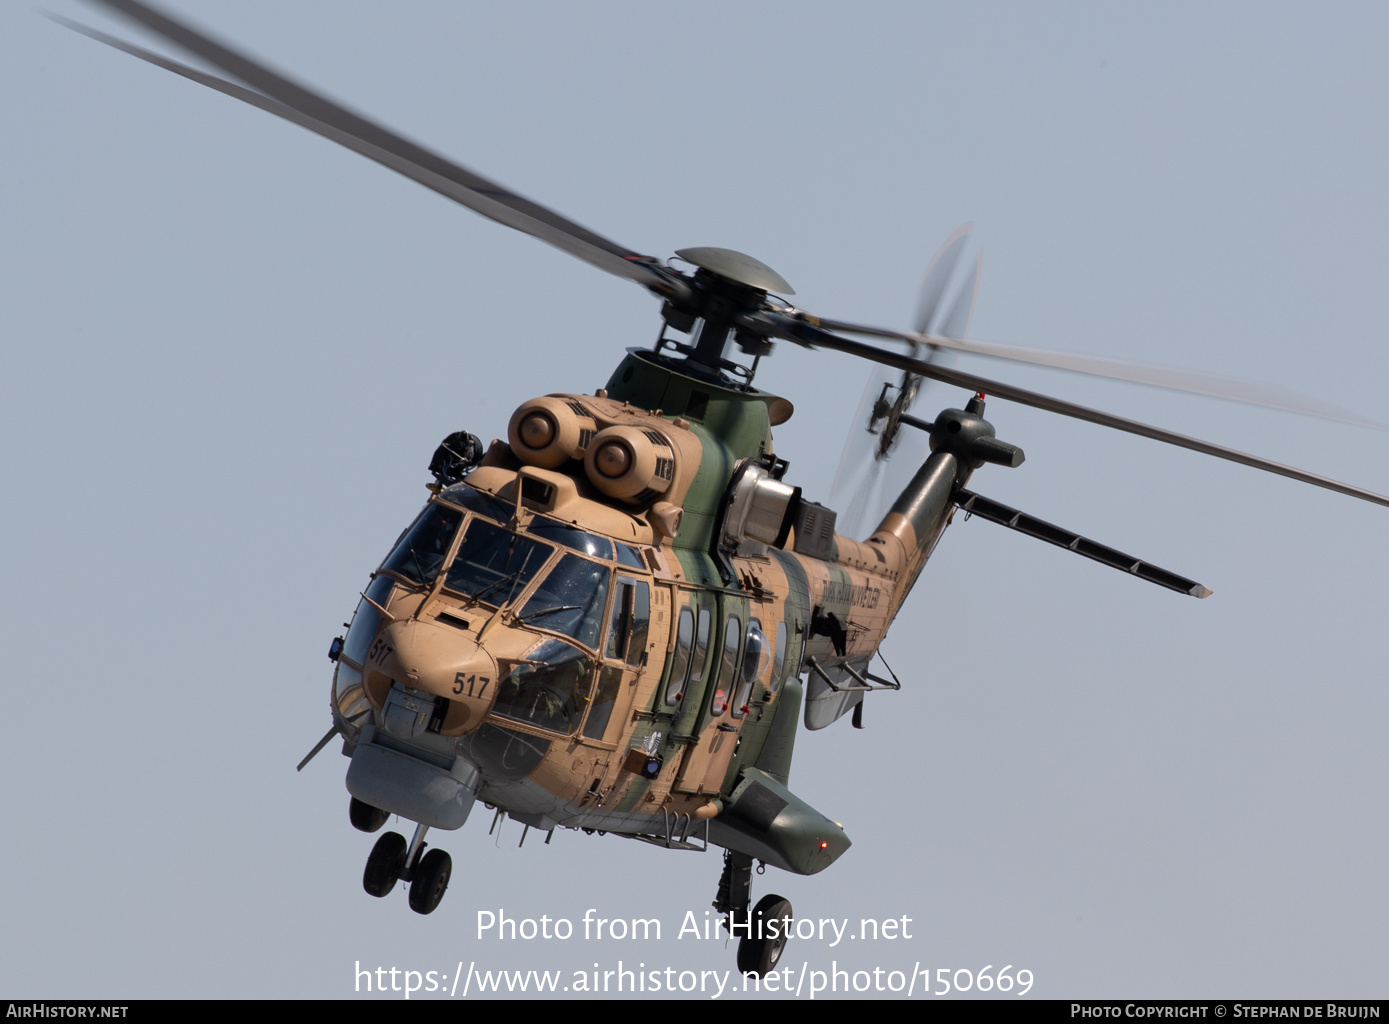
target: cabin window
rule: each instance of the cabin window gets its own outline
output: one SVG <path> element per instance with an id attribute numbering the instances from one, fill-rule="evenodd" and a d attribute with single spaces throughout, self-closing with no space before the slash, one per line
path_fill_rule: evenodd
<path id="1" fill-rule="evenodd" d="M 665 690 L 665 703 L 669 706 L 677 705 L 682 695 L 687 671 L 689 666 L 694 634 L 694 616 L 691 608 L 687 606 L 680 611 L 676 633 L 676 647 L 671 662 Z"/>
<path id="2" fill-rule="evenodd" d="M 649 631 L 650 607 L 648 583 L 618 576 L 605 647 L 605 657 L 625 660 L 630 666 L 638 666 L 645 651 Z"/>
<path id="3" fill-rule="evenodd" d="M 540 583 L 517 617 L 517 621 L 525 625 L 563 634 L 590 648 L 598 647 L 609 584 L 610 569 L 574 555 L 564 555 L 553 569 Z"/>
<path id="4" fill-rule="evenodd" d="M 703 681 L 711 630 L 711 614 L 707 607 L 700 607 L 698 613 L 698 622 L 695 634 L 695 641 L 692 653 L 689 683 L 691 688 Z"/>
<path id="5" fill-rule="evenodd" d="M 749 622 L 742 665 L 741 678 L 732 704 L 732 713 L 735 718 L 741 717 L 750 710 L 749 705 L 754 685 L 765 670 L 769 662 L 768 641 L 758 620 L 754 619 Z"/>
<path id="6" fill-rule="evenodd" d="M 441 504 L 431 503 L 411 527 L 401 538 L 382 564 L 380 569 L 392 572 L 421 585 L 431 583 L 441 569 L 462 518 L 462 513 Z"/>
<path id="7" fill-rule="evenodd" d="M 731 688 L 738 684 L 735 675 L 738 664 L 738 658 L 743 641 L 741 621 L 737 615 L 730 615 L 726 622 L 722 655 L 714 690 L 710 705 L 710 714 L 716 717 L 722 715 L 728 708 Z"/>

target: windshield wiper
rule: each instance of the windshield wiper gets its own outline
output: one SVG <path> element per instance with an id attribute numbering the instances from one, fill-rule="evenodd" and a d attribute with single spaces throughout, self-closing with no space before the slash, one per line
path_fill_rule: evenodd
<path id="1" fill-rule="evenodd" d="M 523 624 L 528 624 L 527 620 L 569 610 L 580 610 L 582 606 L 574 605 L 565 605 L 563 606 L 556 606 L 522 614 L 515 617 L 515 621 L 519 622 Z"/>
<path id="2" fill-rule="evenodd" d="M 413 545 L 409 545 L 409 550 L 416 568 L 419 573 L 419 581 L 422 586 L 428 583 L 428 578 L 422 567 L 418 556 Z"/>
<path id="3" fill-rule="evenodd" d="M 475 604 L 480 601 L 486 596 L 499 588 L 515 581 L 525 570 L 524 564 L 520 569 L 497 579 L 473 595 L 470 600 Z"/>

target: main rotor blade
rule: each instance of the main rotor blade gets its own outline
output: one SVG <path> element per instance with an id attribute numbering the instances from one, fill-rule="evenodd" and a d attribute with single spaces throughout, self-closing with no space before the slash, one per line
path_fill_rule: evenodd
<path id="1" fill-rule="evenodd" d="M 770 310 L 743 318 L 746 326 L 753 326 L 762 333 L 808 346 L 836 350 L 970 390 L 1145 437 L 1293 479 L 1388 507 L 1389 497 L 1252 455 L 1177 433 L 904 355 L 879 349 L 867 344 L 835 335 L 821 327 L 826 321 L 797 319 Z"/>
<path id="2" fill-rule="evenodd" d="M 1334 405 L 1289 390 L 1258 385 L 1225 378 L 1098 357 L 1090 357 L 944 336 L 923 334 L 820 318 L 818 324 L 828 330 L 900 340 L 916 346 L 924 343 L 938 348 L 971 353 L 1003 360 L 1060 369 L 1089 376 L 1142 384 L 1166 390 L 1199 395 L 1385 431 L 1389 431 L 1388 425 Z"/>
<path id="3" fill-rule="evenodd" d="M 652 258 L 625 248 L 509 190 L 275 72 L 251 58 L 136 0 L 89 0 L 131 19 L 252 87 L 248 90 L 67 19 L 55 17 L 58 22 L 98 41 L 273 114 L 360 153 L 493 220 L 533 236 L 614 275 L 630 279 L 664 296 L 684 296 L 689 290 L 681 277 Z"/>

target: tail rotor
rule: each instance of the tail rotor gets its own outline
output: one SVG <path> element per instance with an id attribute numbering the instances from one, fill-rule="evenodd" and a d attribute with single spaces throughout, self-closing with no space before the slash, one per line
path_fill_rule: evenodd
<path id="1" fill-rule="evenodd" d="M 918 431 L 902 431 L 901 417 L 916 403 L 924 381 L 920 375 L 878 367 L 871 371 L 845 443 L 831 491 L 831 505 L 839 511 L 839 521 L 844 532 L 858 536 L 877 524 L 871 518 L 881 512 L 886 500 L 902 488 L 927 454 L 927 438 Z M 968 275 L 952 293 L 951 285 L 974 225 L 967 222 L 950 235 L 936 252 L 923 275 L 913 330 L 918 334 L 962 340 L 967 337 L 977 295 L 983 255 L 977 257 Z M 926 342 L 909 341 L 912 356 L 933 363 L 943 350 Z"/>

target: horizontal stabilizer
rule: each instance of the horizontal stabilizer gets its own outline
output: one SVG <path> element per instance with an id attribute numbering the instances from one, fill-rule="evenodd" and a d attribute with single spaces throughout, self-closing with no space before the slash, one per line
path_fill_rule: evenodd
<path id="1" fill-rule="evenodd" d="M 1213 592 L 1202 585 L 1056 526 L 962 488 L 955 496 L 955 503 L 967 512 L 1069 550 L 1163 587 L 1199 598 L 1208 597 Z"/>

